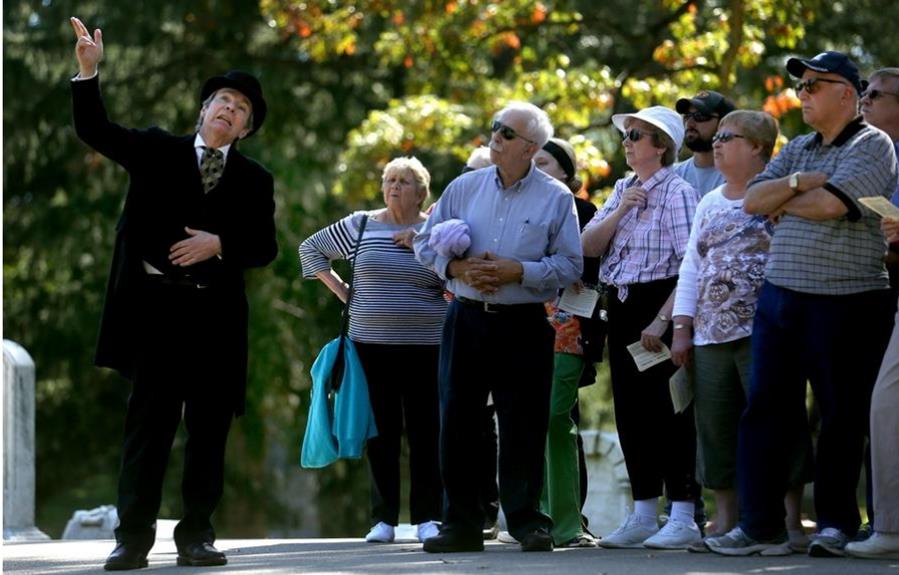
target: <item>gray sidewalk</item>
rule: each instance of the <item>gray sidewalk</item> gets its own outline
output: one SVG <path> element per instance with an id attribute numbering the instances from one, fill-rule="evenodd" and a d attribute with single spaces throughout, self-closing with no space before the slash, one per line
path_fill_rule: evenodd
<path id="1" fill-rule="evenodd" d="M 159 572 L 175 575 L 222 574 L 234 575 L 307 573 L 320 574 L 368 573 L 389 575 L 481 573 L 527 575 L 554 573 L 565 575 L 724 575 L 746 574 L 873 575 L 882 574 L 899 575 L 899 561 L 868 561 L 848 559 L 815 559 L 802 555 L 777 558 L 728 558 L 707 554 L 693 554 L 685 552 L 652 552 L 645 550 L 566 549 L 548 553 L 520 553 L 518 546 L 491 542 L 483 553 L 429 554 L 422 552 L 419 543 L 368 544 L 360 539 L 258 539 L 254 540 L 219 540 L 216 546 L 228 554 L 229 564 L 222 567 L 177 567 L 175 563 L 176 552 L 172 540 L 159 540 L 149 557 L 149 567 L 136 573 Z M 114 542 L 107 541 L 54 541 L 34 543 L 7 543 L 3 545 L 3 572 L 12 575 L 103 574 L 102 564 Z"/>

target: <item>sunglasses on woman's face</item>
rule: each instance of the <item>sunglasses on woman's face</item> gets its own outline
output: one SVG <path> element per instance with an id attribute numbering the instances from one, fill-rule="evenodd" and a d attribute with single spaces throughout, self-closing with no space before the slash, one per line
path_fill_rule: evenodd
<path id="1" fill-rule="evenodd" d="M 635 142 L 639 141 L 642 137 L 651 135 L 651 132 L 643 131 L 636 128 L 631 128 L 622 133 L 622 141 L 630 140 L 631 142 Z"/>
<path id="2" fill-rule="evenodd" d="M 745 138 L 745 136 L 726 131 L 716 133 L 713 137 L 711 142 L 715 143 L 718 142 L 725 143 L 729 142 L 735 138 Z"/>
<path id="3" fill-rule="evenodd" d="M 512 128 L 496 120 L 494 120 L 492 124 L 492 132 L 494 133 L 499 132 L 503 139 L 510 141 L 517 137 L 531 144 L 535 144 L 537 143 L 519 134 Z"/>

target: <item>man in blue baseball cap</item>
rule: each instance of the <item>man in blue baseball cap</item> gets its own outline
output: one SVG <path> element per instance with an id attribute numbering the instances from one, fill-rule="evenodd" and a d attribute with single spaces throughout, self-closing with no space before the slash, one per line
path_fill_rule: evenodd
<path id="1" fill-rule="evenodd" d="M 818 533 L 813 536 L 807 552 L 814 557 L 842 556 L 861 523 L 855 495 L 864 449 L 872 390 L 892 328 L 895 305 L 883 260 L 886 245 L 880 230 L 880 217 L 859 202 L 864 198 L 890 198 L 896 186 L 897 169 L 893 143 L 885 133 L 866 124 L 858 114 L 859 97 L 865 86 L 855 65 L 844 53 L 826 51 L 812 58 L 791 58 L 785 67 L 800 80 L 796 85 L 804 122 L 817 131 L 793 139 L 748 186 L 743 207 L 749 213 L 779 218 L 755 315 L 752 338 L 752 367 L 746 407 L 739 424 L 738 487 L 741 516 L 737 527 L 725 535 L 705 541 L 710 550 L 726 555 L 777 554 L 791 552 L 784 531 L 784 496 L 787 490 L 791 446 L 807 433 L 804 407 L 806 381 L 811 383 L 821 415 L 814 476 Z"/>

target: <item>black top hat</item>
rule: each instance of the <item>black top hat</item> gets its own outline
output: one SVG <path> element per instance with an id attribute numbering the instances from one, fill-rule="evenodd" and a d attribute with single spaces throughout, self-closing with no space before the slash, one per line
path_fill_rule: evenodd
<path id="1" fill-rule="evenodd" d="M 692 105 L 696 110 L 711 115 L 716 115 L 720 118 L 735 110 L 735 105 L 731 100 L 718 92 L 710 90 L 703 90 L 690 99 L 686 98 L 682 98 L 677 101 L 675 107 L 678 113 L 686 114 Z"/>
<path id="2" fill-rule="evenodd" d="M 210 95 L 222 88 L 229 88 L 239 91 L 251 101 L 254 122 L 252 128 L 246 137 L 253 135 L 262 125 L 267 112 L 267 105 L 263 96 L 261 84 L 257 78 L 251 74 L 238 70 L 230 70 L 223 75 L 210 78 L 205 83 L 200 94 L 200 101 L 204 103 Z"/>
<path id="3" fill-rule="evenodd" d="M 825 51 L 810 59 L 790 58 L 786 64 L 787 71 L 794 77 L 801 78 L 806 69 L 817 71 L 837 74 L 848 80 L 860 95 L 868 84 L 861 79 L 856 64 L 844 53 L 833 51 Z"/>

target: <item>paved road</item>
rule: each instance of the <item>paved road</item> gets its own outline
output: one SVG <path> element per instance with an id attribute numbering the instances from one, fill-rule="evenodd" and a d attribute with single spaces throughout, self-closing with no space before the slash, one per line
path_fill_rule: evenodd
<path id="1" fill-rule="evenodd" d="M 899 575 L 899 561 L 868 561 L 848 559 L 814 559 L 801 555 L 779 558 L 730 558 L 681 552 L 652 552 L 641 550 L 568 549 L 547 553 L 520 553 L 518 546 L 491 542 L 483 553 L 446 554 L 423 554 L 418 543 L 368 544 L 359 539 L 258 539 L 254 540 L 220 540 L 216 545 L 228 554 L 229 562 L 227 566 L 206 568 L 176 567 L 175 562 L 176 552 L 172 540 L 159 540 L 149 557 L 149 568 L 138 573 L 159 572 L 168 575 L 252 575 L 305 573 L 328 575 L 359 573 L 382 575 L 431 574 L 438 575 L 449 574 L 584 575 L 834 575 Z M 113 545 L 111 541 L 51 541 L 36 543 L 5 543 L 2 548 L 4 573 L 11 575 L 82 575 L 105 573 L 101 564 Z"/>

